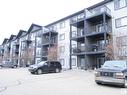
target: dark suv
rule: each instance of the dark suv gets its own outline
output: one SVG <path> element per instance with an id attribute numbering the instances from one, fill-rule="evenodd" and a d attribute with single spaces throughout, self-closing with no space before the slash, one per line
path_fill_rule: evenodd
<path id="1" fill-rule="evenodd" d="M 37 64 L 31 65 L 30 65 L 28 70 L 33 74 L 39 74 L 52 72 L 56 72 L 57 73 L 61 71 L 62 69 L 62 67 L 59 61 L 43 61 Z"/>

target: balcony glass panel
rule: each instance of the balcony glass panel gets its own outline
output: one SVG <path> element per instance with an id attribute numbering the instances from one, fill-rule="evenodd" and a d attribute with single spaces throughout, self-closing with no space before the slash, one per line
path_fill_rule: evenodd
<path id="1" fill-rule="evenodd" d="M 76 37 L 80 37 L 84 35 L 84 29 L 77 29 L 77 32 L 76 30 L 72 31 L 72 35 L 71 36 L 72 38 Z"/>
<path id="2" fill-rule="evenodd" d="M 104 43 L 102 44 L 91 44 L 87 46 L 88 52 L 96 52 L 105 50 L 105 44 Z"/>
<path id="3" fill-rule="evenodd" d="M 43 51 L 42 54 L 42 56 L 47 56 L 48 55 L 48 51 Z"/>
<path id="4" fill-rule="evenodd" d="M 82 13 L 78 15 L 73 17 L 70 19 L 70 23 L 74 23 L 80 20 L 84 19 L 84 13 Z"/>
<path id="5" fill-rule="evenodd" d="M 91 34 L 104 32 L 108 32 L 108 33 L 112 31 L 112 28 L 108 25 L 107 24 L 105 28 L 102 24 L 98 24 L 100 25 L 95 25 L 90 27 L 90 28 L 87 32 L 87 34 Z"/>
<path id="6" fill-rule="evenodd" d="M 96 8 L 92 10 L 86 10 L 86 18 L 92 17 L 103 13 L 105 12 L 109 15 L 111 15 L 111 10 L 106 6 L 103 6 Z"/>
<path id="7" fill-rule="evenodd" d="M 72 48 L 72 53 L 78 53 L 85 52 L 85 47 L 81 46 L 82 47 L 78 47 Z"/>

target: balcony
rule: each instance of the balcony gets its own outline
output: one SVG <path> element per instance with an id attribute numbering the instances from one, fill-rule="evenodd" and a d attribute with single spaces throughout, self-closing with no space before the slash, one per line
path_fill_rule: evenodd
<path id="1" fill-rule="evenodd" d="M 80 55 L 85 53 L 85 47 L 81 47 L 79 48 L 72 48 L 72 54 L 75 55 Z"/>
<path id="2" fill-rule="evenodd" d="M 15 49 L 15 53 L 19 53 L 19 49 Z"/>
<path id="3" fill-rule="evenodd" d="M 90 30 L 88 29 L 86 33 L 86 36 L 96 36 L 96 35 L 100 36 L 104 36 L 104 33 L 111 33 L 112 32 L 112 28 L 109 26 L 107 24 L 105 28 L 103 25 L 99 25 L 97 26 L 91 26 Z"/>
<path id="4" fill-rule="evenodd" d="M 70 20 L 70 24 L 72 24 L 83 21 L 84 19 L 84 13 L 82 13 L 76 16 L 71 18 Z"/>
<path id="5" fill-rule="evenodd" d="M 19 42 L 15 42 L 15 46 L 19 46 Z"/>
<path id="6" fill-rule="evenodd" d="M 47 57 L 48 55 L 48 51 L 44 51 L 43 49 L 42 53 L 42 57 Z"/>
<path id="7" fill-rule="evenodd" d="M 28 44 L 29 44 L 33 41 L 29 39 L 27 39 L 23 41 L 26 42 Z"/>
<path id="8" fill-rule="evenodd" d="M 74 40 L 76 40 L 77 41 L 82 39 L 82 37 L 83 39 L 85 35 L 84 30 L 85 29 L 81 29 L 77 31 L 72 31 L 71 35 L 71 39 Z"/>
<path id="9" fill-rule="evenodd" d="M 59 33 L 55 31 L 57 30 L 51 29 L 44 28 L 43 33 L 43 35 L 49 35 L 51 33 L 53 35 L 57 35 Z"/>
<path id="10" fill-rule="evenodd" d="M 53 44 L 57 43 L 57 38 L 53 38 L 49 39 L 45 39 L 42 41 L 42 45 L 46 45 Z"/>
<path id="11" fill-rule="evenodd" d="M 91 45 L 87 45 L 87 53 L 85 54 L 100 54 L 105 53 L 106 50 L 104 49 L 106 49 L 104 44 L 89 44 Z"/>
<path id="12" fill-rule="evenodd" d="M 91 10 L 85 10 L 86 14 L 86 19 L 91 19 L 91 21 L 94 20 L 103 19 L 103 13 L 107 14 L 106 15 L 106 18 L 111 18 L 111 11 L 108 7 L 104 5 L 105 6 L 101 6 Z"/>

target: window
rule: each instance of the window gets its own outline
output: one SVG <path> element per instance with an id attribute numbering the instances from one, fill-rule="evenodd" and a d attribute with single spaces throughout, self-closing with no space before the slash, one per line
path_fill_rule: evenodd
<path id="1" fill-rule="evenodd" d="M 65 28 L 65 21 L 63 22 L 61 22 L 60 25 L 60 29 Z"/>
<path id="2" fill-rule="evenodd" d="M 22 43 L 22 48 L 21 46 L 22 50 L 25 50 L 27 47 L 25 43 Z"/>
<path id="3" fill-rule="evenodd" d="M 114 6 L 116 11 L 117 10 L 123 8 L 127 6 L 127 0 L 115 0 Z"/>
<path id="4" fill-rule="evenodd" d="M 72 66 L 76 66 L 76 58 L 72 58 Z"/>
<path id="5" fill-rule="evenodd" d="M 37 47 L 41 47 L 41 38 L 37 37 L 39 38 L 36 38 L 36 45 Z"/>
<path id="6" fill-rule="evenodd" d="M 70 52 L 74 53 L 76 49 L 76 44 L 72 44 L 72 51 Z"/>
<path id="7" fill-rule="evenodd" d="M 123 27 L 123 26 L 127 26 L 127 17 L 122 17 L 124 18 L 119 18 L 115 20 L 115 22 L 116 28 Z"/>
<path id="8" fill-rule="evenodd" d="M 65 34 L 60 34 L 59 38 L 60 40 L 64 40 L 65 38 Z"/>
<path id="9" fill-rule="evenodd" d="M 118 55 L 119 57 L 123 57 L 127 56 L 127 36 L 120 36 L 122 37 L 117 37 L 116 40 L 118 51 Z"/>
<path id="10" fill-rule="evenodd" d="M 63 67 L 65 63 L 65 60 L 64 59 L 60 59 L 60 62 Z"/>
<path id="11" fill-rule="evenodd" d="M 77 36 L 77 32 L 76 31 L 72 31 L 72 37 L 76 37 Z"/>
<path id="12" fill-rule="evenodd" d="M 37 49 L 37 53 L 36 51 L 37 56 L 40 56 L 41 54 L 41 49 Z"/>
<path id="13" fill-rule="evenodd" d="M 65 47 L 64 46 L 60 46 L 59 48 L 59 52 L 62 53 L 64 53 L 65 49 Z"/>

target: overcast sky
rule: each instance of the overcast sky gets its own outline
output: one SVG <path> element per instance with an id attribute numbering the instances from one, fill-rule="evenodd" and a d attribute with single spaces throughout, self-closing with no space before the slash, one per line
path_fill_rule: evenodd
<path id="1" fill-rule="evenodd" d="M 11 34 L 17 35 L 20 29 L 25 30 L 27 31 L 32 23 L 34 23 L 43 26 L 48 24 L 54 21 L 58 20 L 71 14 L 79 11 L 83 9 L 99 2 L 104 1 L 102 0 L 0 0 L 0 44 L 3 42 L 4 38 L 9 38 Z"/>

